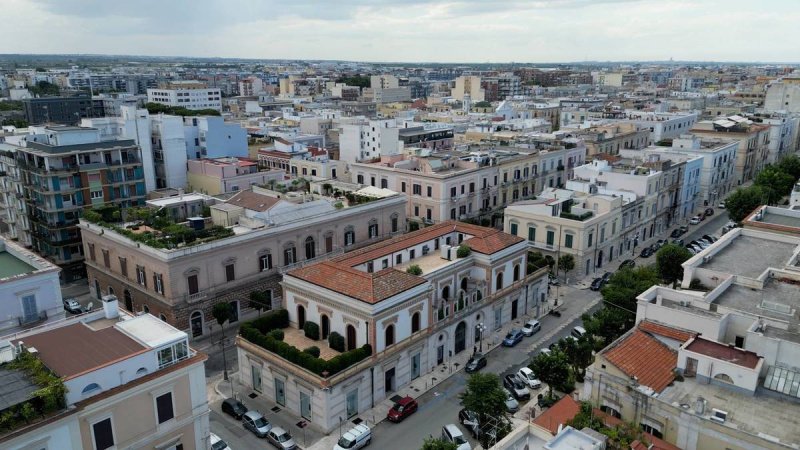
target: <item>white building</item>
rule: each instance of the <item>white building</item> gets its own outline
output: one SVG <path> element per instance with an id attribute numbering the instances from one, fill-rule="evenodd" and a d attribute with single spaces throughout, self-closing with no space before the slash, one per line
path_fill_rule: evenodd
<path id="1" fill-rule="evenodd" d="M 157 103 L 175 107 L 183 107 L 191 110 L 210 109 L 222 111 L 221 90 L 216 88 L 186 87 L 188 88 L 156 89 L 147 89 L 147 96 L 148 102 Z"/>
<path id="2" fill-rule="evenodd" d="M 59 277 L 60 268 L 38 255 L 10 241 L 0 239 L 0 330 L 7 330 L 22 326 L 64 318 L 64 314 Z"/>
<path id="3" fill-rule="evenodd" d="M 704 207 L 716 205 L 718 201 L 726 196 L 736 186 L 736 156 L 739 144 L 735 142 L 727 142 L 715 140 L 702 141 L 700 137 L 689 134 L 674 140 L 670 151 L 703 158 L 703 164 L 700 181 L 700 192 L 699 199 Z"/>
<path id="4" fill-rule="evenodd" d="M 384 155 L 394 155 L 399 153 L 399 131 L 395 119 L 387 119 L 383 120 L 370 120 L 365 122 L 342 125 L 339 138 L 340 152 L 339 160 L 351 163 L 373 160 Z"/>
<path id="5" fill-rule="evenodd" d="M 764 110 L 768 112 L 779 112 L 800 113 L 800 78 L 791 78 L 787 77 L 778 82 L 771 83 L 767 88 L 764 103 Z"/>

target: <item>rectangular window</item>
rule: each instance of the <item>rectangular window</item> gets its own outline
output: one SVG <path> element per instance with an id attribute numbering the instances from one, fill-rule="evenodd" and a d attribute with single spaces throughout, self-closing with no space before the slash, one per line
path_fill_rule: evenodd
<path id="1" fill-rule="evenodd" d="M 104 450 L 112 447 L 115 445 L 114 440 L 111 418 L 107 418 L 92 425 L 92 429 L 95 447 L 98 450 Z"/>
<path id="2" fill-rule="evenodd" d="M 413 194 L 416 195 L 421 195 L 421 185 L 417 184 L 414 184 L 413 187 Z"/>
<path id="3" fill-rule="evenodd" d="M 546 236 L 546 242 L 548 246 L 552 246 L 554 243 L 554 231 L 552 231 L 548 230 Z"/>
<path id="4" fill-rule="evenodd" d="M 536 238 L 536 228 L 532 227 L 529 227 L 528 232 L 528 240 L 533 242 Z"/>
<path id="5" fill-rule="evenodd" d="M 451 197 L 456 197 L 457 195 L 457 188 L 455 187 L 451 187 Z"/>
<path id="6" fill-rule="evenodd" d="M 137 265 L 137 280 L 138 284 L 139 284 L 146 287 L 146 272 L 144 267 L 142 266 Z"/>
<path id="7" fill-rule="evenodd" d="M 198 293 L 199 292 L 198 277 L 196 274 L 192 274 L 194 275 L 189 275 L 187 278 L 188 290 L 189 295 L 194 295 Z"/>
<path id="8" fill-rule="evenodd" d="M 260 271 L 264 271 L 269 270 L 272 268 L 272 261 L 271 254 L 267 254 L 261 255 L 259 258 L 259 267 Z"/>
<path id="9" fill-rule="evenodd" d="M 401 182 L 401 192 L 405 193 L 406 191 L 406 182 Z"/>
<path id="10" fill-rule="evenodd" d="M 510 234 L 515 235 L 516 237 L 518 229 L 518 225 L 514 223 L 513 223 L 511 224 L 510 225 Z"/>
<path id="11" fill-rule="evenodd" d="M 431 186 L 427 186 L 427 195 L 428 197 L 432 197 L 432 188 Z"/>
<path id="12" fill-rule="evenodd" d="M 103 191 L 90 191 L 90 198 L 93 199 L 103 199 Z"/>
<path id="13" fill-rule="evenodd" d="M 154 273 L 153 278 L 154 276 L 154 288 L 157 293 L 162 294 L 164 293 L 163 288 L 163 281 L 162 274 L 158 274 Z"/>
<path id="14" fill-rule="evenodd" d="M 102 250 L 104 266 L 107 268 L 110 268 L 110 260 L 109 251 L 104 249 Z"/>
<path id="15" fill-rule="evenodd" d="M 174 414 L 172 398 L 172 393 L 167 393 L 156 397 L 157 418 L 159 424 L 166 422 L 174 418 Z"/>
<path id="16" fill-rule="evenodd" d="M 593 244 L 593 233 L 589 233 L 587 243 L 587 247 L 591 247 Z"/>
<path id="17" fill-rule="evenodd" d="M 91 243 L 89 243 L 88 246 L 90 259 L 93 261 L 97 260 L 96 259 L 95 249 L 95 245 Z"/>
<path id="18" fill-rule="evenodd" d="M 234 264 L 229 264 L 225 266 L 226 278 L 226 282 L 230 282 L 235 280 L 235 271 Z"/>
<path id="19" fill-rule="evenodd" d="M 573 235 L 569 234 L 566 234 L 565 237 L 565 247 L 568 248 L 572 248 L 573 246 Z"/>
<path id="20" fill-rule="evenodd" d="M 289 265 L 293 264 L 296 260 L 296 249 L 295 247 L 291 247 L 284 250 L 284 265 Z M 347 241 L 347 234 L 345 237 L 346 245 L 349 245 Z M 352 244 L 352 242 L 349 243 Z"/>
<path id="21" fill-rule="evenodd" d="M 123 276 L 127 278 L 128 277 L 127 266 L 127 262 L 126 258 L 122 257 L 119 257 L 120 271 L 120 272 Z"/>

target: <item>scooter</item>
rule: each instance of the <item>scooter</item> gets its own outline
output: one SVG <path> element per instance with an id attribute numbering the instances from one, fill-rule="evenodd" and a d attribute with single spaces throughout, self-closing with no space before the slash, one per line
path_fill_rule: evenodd
<path id="1" fill-rule="evenodd" d="M 553 309 L 552 309 L 547 313 L 550 315 L 552 315 L 556 317 L 561 317 L 561 312 L 557 310 Z"/>

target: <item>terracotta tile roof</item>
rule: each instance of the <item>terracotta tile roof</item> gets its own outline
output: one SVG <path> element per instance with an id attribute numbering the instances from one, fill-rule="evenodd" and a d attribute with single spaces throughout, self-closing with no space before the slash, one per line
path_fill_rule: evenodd
<path id="1" fill-rule="evenodd" d="M 424 278 L 412 275 L 402 271 L 392 268 L 385 269 L 374 273 L 363 272 L 341 264 L 337 264 L 330 261 L 326 261 L 289 271 L 287 275 L 307 281 L 335 292 L 373 304 L 391 297 L 412 288 L 427 282 Z"/>
<path id="2" fill-rule="evenodd" d="M 147 351 L 148 349 L 112 326 L 95 331 L 83 323 L 60 327 L 21 338 L 26 348 L 35 347 L 43 363 L 55 373 L 65 379 L 70 379 L 89 371 L 94 370 Z M 19 340 L 13 342 L 16 346 Z"/>
<path id="3" fill-rule="evenodd" d="M 580 410 L 580 406 L 578 402 L 574 400 L 570 395 L 565 396 L 533 420 L 534 424 L 548 430 L 551 434 L 556 435 L 561 425 L 566 425 L 567 421 L 571 420 Z"/>
<path id="4" fill-rule="evenodd" d="M 674 370 L 677 365 L 677 353 L 649 334 L 639 329 L 635 329 L 629 334 L 621 338 L 614 346 L 604 352 L 603 356 L 628 376 L 637 378 L 639 384 L 650 387 L 656 392 L 660 392 L 674 380 Z"/>
<path id="5" fill-rule="evenodd" d="M 258 152 L 259 155 L 262 155 L 274 157 L 288 160 L 292 158 L 292 156 L 291 155 L 287 153 L 274 150 L 268 150 L 260 149 Z"/>
<path id="6" fill-rule="evenodd" d="M 686 350 L 698 353 L 721 360 L 752 369 L 756 367 L 760 359 L 756 353 L 744 350 L 712 341 L 697 337 L 685 347 Z"/>
<path id="7" fill-rule="evenodd" d="M 697 335 L 697 333 L 672 327 L 648 320 L 644 320 L 638 324 L 638 328 L 649 333 L 680 341 L 684 343 Z"/>
<path id="8" fill-rule="evenodd" d="M 226 203 L 233 205 L 240 206 L 247 209 L 259 212 L 265 212 L 280 201 L 280 199 L 260 194 L 248 190 L 239 192 L 229 199 Z"/>

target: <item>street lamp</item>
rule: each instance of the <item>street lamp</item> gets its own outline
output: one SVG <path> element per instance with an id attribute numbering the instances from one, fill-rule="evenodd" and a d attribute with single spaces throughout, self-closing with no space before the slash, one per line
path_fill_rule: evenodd
<path id="1" fill-rule="evenodd" d="M 478 332 L 479 336 L 479 351 L 482 352 L 482 343 L 483 333 L 486 329 L 485 325 L 481 322 L 482 323 L 476 324 L 476 331 Z"/>

